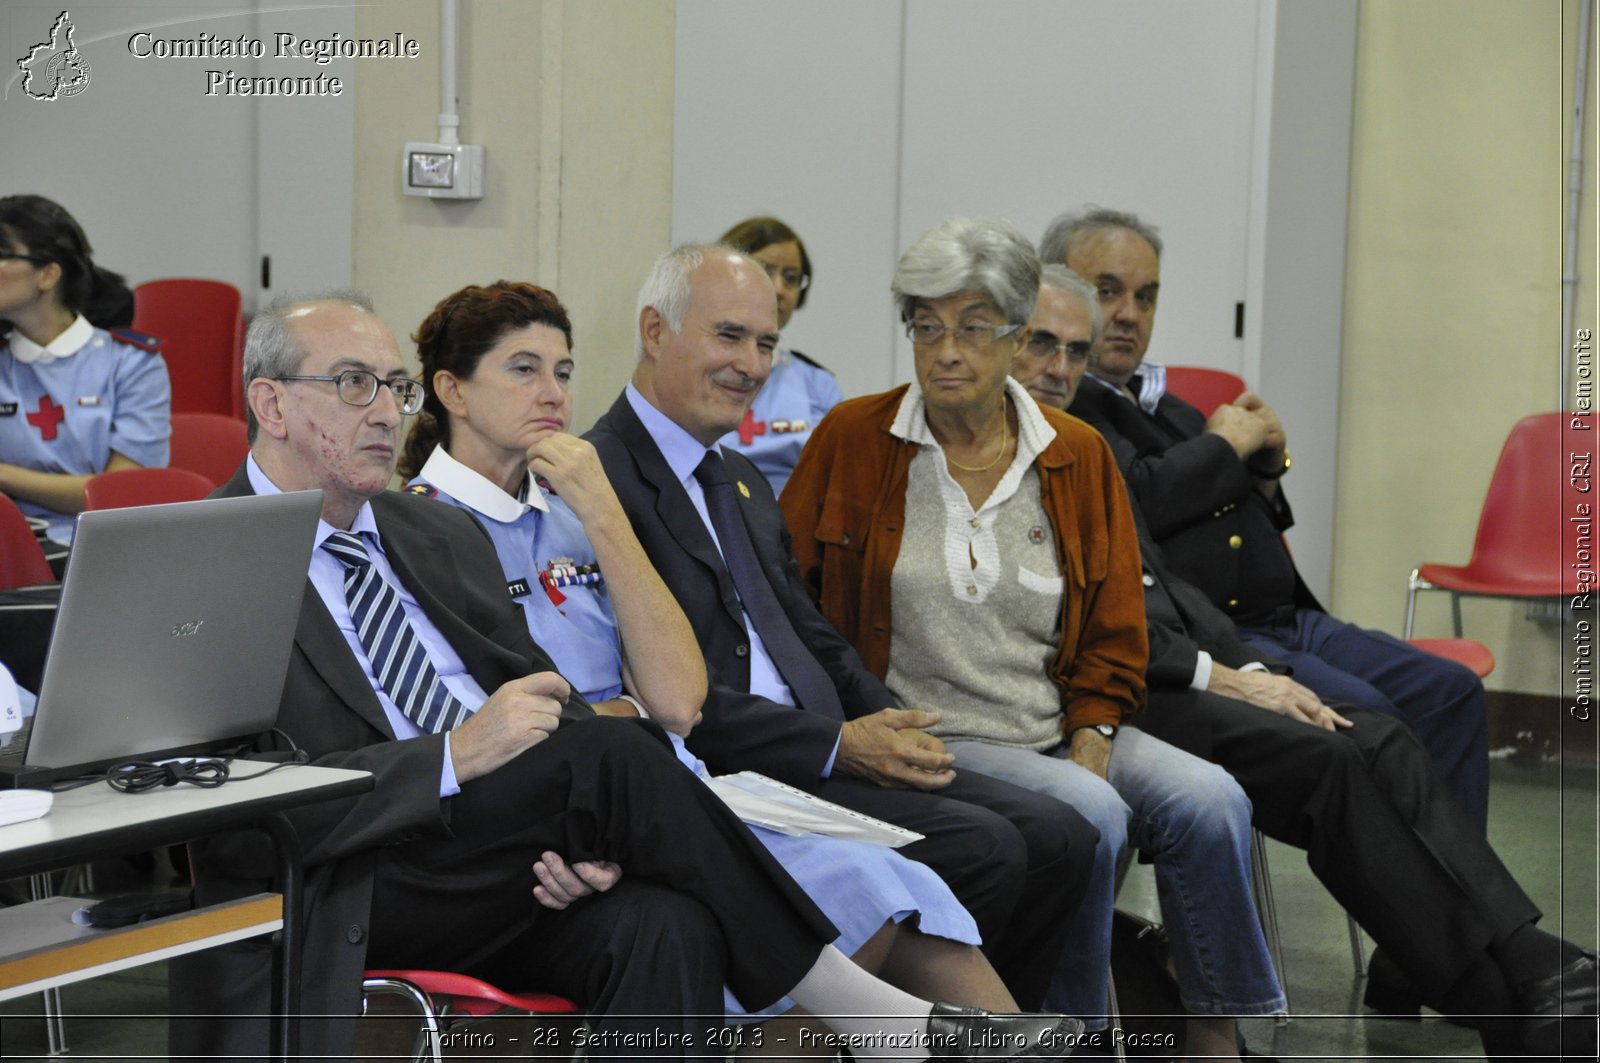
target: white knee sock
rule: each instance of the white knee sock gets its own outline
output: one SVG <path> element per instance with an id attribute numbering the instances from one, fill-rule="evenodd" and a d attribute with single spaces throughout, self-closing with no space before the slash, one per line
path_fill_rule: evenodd
<path id="1" fill-rule="evenodd" d="M 848 1045 L 854 1057 L 921 1059 L 927 1057 L 925 1034 L 932 1003 L 907 993 L 867 973 L 836 947 L 827 945 L 814 965 L 788 995 L 798 1004 L 822 1019 L 837 1032 L 854 1038 Z"/>

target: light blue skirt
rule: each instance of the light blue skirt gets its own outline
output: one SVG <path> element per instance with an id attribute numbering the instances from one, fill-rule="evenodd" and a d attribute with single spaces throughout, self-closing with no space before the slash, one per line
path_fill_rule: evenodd
<path id="1" fill-rule="evenodd" d="M 888 921 L 910 921 L 921 933 L 975 946 L 982 942 L 973 918 L 932 870 L 886 846 L 814 835 L 794 836 L 754 825 L 748 828 L 841 932 L 832 944 L 851 956 Z M 787 997 L 759 1012 L 748 1012 L 725 987 L 725 1005 L 730 1022 L 744 1022 L 781 1014 L 795 1006 Z M 704 765 L 688 751 L 679 736 L 670 736 L 679 759 L 704 779 L 707 775 Z"/>

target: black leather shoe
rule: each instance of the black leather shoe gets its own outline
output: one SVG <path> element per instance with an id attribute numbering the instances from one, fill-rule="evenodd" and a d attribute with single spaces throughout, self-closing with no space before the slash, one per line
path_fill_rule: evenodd
<path id="1" fill-rule="evenodd" d="M 1374 948 L 1369 960 L 1362 1004 L 1385 1018 L 1420 1020 L 1421 995 L 1405 974 L 1388 956 L 1383 948 Z"/>
<path id="2" fill-rule="evenodd" d="M 1551 1058 L 1596 1058 L 1596 1015 L 1600 1000 L 1600 964 L 1595 953 L 1587 952 L 1554 974 L 1519 984 L 1514 991 L 1519 1011 L 1527 1017 L 1522 1020 L 1522 1039 L 1526 1051 Z"/>
<path id="3" fill-rule="evenodd" d="M 1075 1018 L 1053 1014 L 999 1013 L 938 1002 L 931 1011 L 927 1027 L 932 1058 L 976 1061 L 981 1060 L 1060 1060 L 1071 1054 L 1083 1035 L 1084 1025 Z"/>

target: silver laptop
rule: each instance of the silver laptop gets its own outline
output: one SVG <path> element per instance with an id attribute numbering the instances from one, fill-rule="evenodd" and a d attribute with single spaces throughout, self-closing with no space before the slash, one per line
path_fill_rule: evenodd
<path id="1" fill-rule="evenodd" d="M 13 741 L 0 762 L 0 787 L 39 786 L 121 762 L 216 750 L 270 729 L 277 714 L 322 502 L 320 490 L 88 512 L 79 518 L 36 709 L 24 742 Z"/>

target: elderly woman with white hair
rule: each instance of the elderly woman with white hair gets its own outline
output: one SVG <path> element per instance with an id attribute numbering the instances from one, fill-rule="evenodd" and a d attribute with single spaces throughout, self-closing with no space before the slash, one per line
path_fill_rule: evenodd
<path id="1" fill-rule="evenodd" d="M 943 713 L 935 729 L 958 765 L 1052 795 L 1080 810 L 1102 833 L 1089 894 L 1080 908 L 1047 1000 L 1048 1006 L 1104 1026 L 1112 910 L 1117 874 L 1131 844 L 1152 856 L 1183 1002 L 1190 1013 L 1185 1054 L 1227 1059 L 1236 1055 L 1233 1016 L 1274 1013 L 1285 1006 L 1250 895 L 1250 803 L 1226 771 L 1140 732 L 1132 723 L 1143 703 L 1146 643 L 1138 546 L 1127 497 L 1110 450 L 1093 429 L 1055 410 L 1042 409 L 1009 374 L 1028 345 L 1041 268 L 1031 245 L 1008 221 L 954 219 L 923 236 L 901 257 L 892 288 L 914 349 L 916 381 L 890 392 L 843 402 L 818 427 L 781 499 L 802 573 L 822 610 L 899 699 Z"/>

